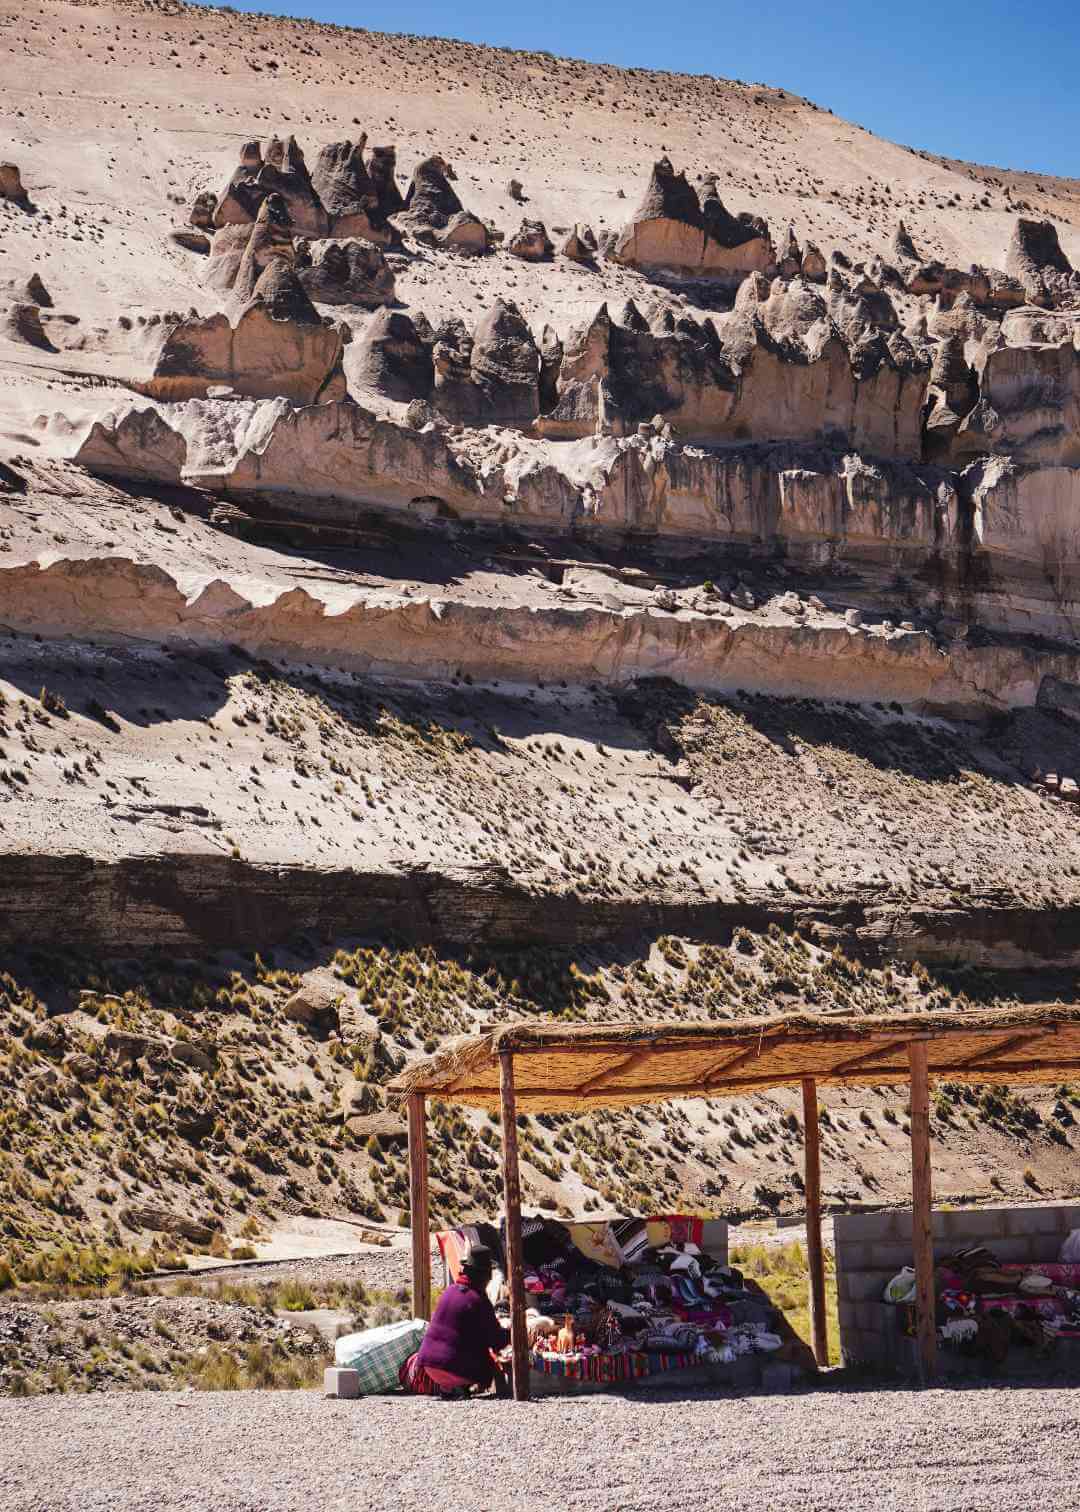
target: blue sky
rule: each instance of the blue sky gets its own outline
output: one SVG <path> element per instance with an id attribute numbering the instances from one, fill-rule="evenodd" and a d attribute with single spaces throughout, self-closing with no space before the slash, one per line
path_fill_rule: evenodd
<path id="1" fill-rule="evenodd" d="M 833 0 L 817 5 L 791 0 L 547 0 L 538 6 L 506 5 L 495 0 L 461 0 L 453 7 L 426 0 L 381 0 L 361 5 L 345 0 L 263 0 L 250 4 L 234 0 L 234 9 L 306 16 L 376 30 L 450 37 L 620 64 L 716 75 L 775 85 L 808 97 L 878 134 L 909 146 L 1001 166 L 1080 177 L 1080 7 L 1076 0 L 1042 0 L 1035 6 L 1007 0 Z"/>

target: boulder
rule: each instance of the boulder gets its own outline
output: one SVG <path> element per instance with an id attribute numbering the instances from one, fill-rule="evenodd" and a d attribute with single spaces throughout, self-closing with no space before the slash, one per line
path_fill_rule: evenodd
<path id="1" fill-rule="evenodd" d="M 388 246 L 394 241 L 394 230 L 379 207 L 379 195 L 362 156 L 367 137 L 362 136 L 354 143 L 348 140 L 329 144 L 320 149 L 312 179 L 313 186 L 329 217 L 329 234 L 340 239 L 358 237 L 384 247 Z"/>
<path id="2" fill-rule="evenodd" d="M 0 290 L 9 296 L 14 304 L 28 304 L 39 308 L 51 309 L 54 302 L 39 274 L 35 271 L 26 277 L 17 276 L 0 283 Z"/>
<path id="3" fill-rule="evenodd" d="M 434 155 L 417 164 L 405 201 L 405 209 L 397 218 L 397 225 L 410 231 L 417 240 L 472 255 L 487 252 L 489 245 L 486 227 L 477 217 L 464 210 L 451 182 L 455 177 L 452 167 L 440 156 Z"/>
<path id="4" fill-rule="evenodd" d="M 1057 229 L 1052 222 L 1019 218 L 1016 223 L 1006 258 L 1005 272 L 1021 283 L 1029 300 L 1037 304 L 1055 304 L 1061 293 L 1077 284 L 1072 267 L 1060 246 Z"/>
<path id="5" fill-rule="evenodd" d="M 210 237 L 200 232 L 184 227 L 172 229 L 169 235 L 169 241 L 185 250 L 194 252 L 200 255 L 208 256 L 211 250 L 212 242 Z"/>
<path id="6" fill-rule="evenodd" d="M 202 191 L 195 196 L 189 211 L 188 224 L 196 229 L 212 233 L 215 225 L 214 218 L 217 206 L 217 196 L 209 191 Z"/>
<path id="7" fill-rule="evenodd" d="M 75 1052 L 66 1056 L 62 1064 L 65 1071 L 73 1080 L 84 1085 L 96 1080 L 100 1074 L 100 1068 L 98 1063 L 91 1055 Z"/>
<path id="8" fill-rule="evenodd" d="M 264 152 L 256 142 L 248 142 L 242 150 L 240 163 L 218 201 L 213 218 L 215 227 L 254 221 L 265 198 L 272 193 L 279 194 L 286 203 L 290 219 L 298 234 L 319 237 L 329 235 L 329 217 L 314 188 L 301 150 L 292 135 L 284 141 L 276 137 L 269 139 Z"/>
<path id="9" fill-rule="evenodd" d="M 561 247 L 561 254 L 569 259 L 579 263 L 590 264 L 594 262 L 597 254 L 597 244 L 595 236 L 590 227 L 575 224 Z"/>
<path id="10" fill-rule="evenodd" d="M 33 347 L 46 352 L 56 352 L 56 348 L 47 335 L 42 324 L 38 305 L 25 302 L 15 302 L 0 311 L 0 337 L 19 344 Z"/>
<path id="11" fill-rule="evenodd" d="M 400 1112 L 385 1110 L 346 1118 L 346 1126 L 358 1140 L 366 1140 L 374 1136 L 381 1144 L 389 1146 L 401 1146 L 408 1143 L 408 1130 L 406 1121 Z"/>
<path id="12" fill-rule="evenodd" d="M 288 998 L 282 1007 L 283 1015 L 291 1021 L 310 1027 L 328 1028 L 337 1026 L 337 1001 L 339 995 L 332 986 L 321 982 L 307 983 Z"/>
<path id="13" fill-rule="evenodd" d="M 431 232 L 434 243 L 444 248 L 468 256 L 485 255 L 491 248 L 491 238 L 487 225 L 470 211 L 462 210 L 453 216 L 442 234 Z"/>
<path id="14" fill-rule="evenodd" d="M 73 455 L 73 461 L 99 475 L 178 485 L 187 455 L 186 439 L 170 426 L 156 408 L 131 406 L 95 420 Z"/>
<path id="15" fill-rule="evenodd" d="M 702 203 L 682 172 L 677 174 L 666 156 L 655 163 L 645 197 L 609 254 L 614 261 L 648 272 L 666 272 L 736 284 L 749 272 L 765 270 L 775 264 L 775 256 L 765 223 L 750 216 L 731 217 L 720 199 L 714 178 L 707 179 Z"/>
<path id="16" fill-rule="evenodd" d="M 405 209 L 405 200 L 398 189 L 396 177 L 396 149 L 393 145 L 372 146 L 367 166 L 368 174 L 376 196 L 376 206 L 382 220 Z"/>
<path id="17" fill-rule="evenodd" d="M 412 319 L 403 312 L 382 308 L 372 317 L 359 340 L 351 345 L 346 355 L 346 370 L 350 391 L 359 394 L 365 393 L 407 403 L 414 398 L 425 399 L 431 395 L 434 380 L 431 344 L 424 341 Z"/>
<path id="18" fill-rule="evenodd" d="M 20 170 L 17 165 L 9 162 L 0 162 L 0 198 L 23 205 L 28 203 L 28 195 L 22 183 Z"/>
<path id="19" fill-rule="evenodd" d="M 147 1230 L 164 1233 L 199 1247 L 209 1246 L 216 1231 L 210 1224 L 154 1206 L 130 1204 L 120 1211 L 121 1222 L 134 1231 Z"/>
<path id="20" fill-rule="evenodd" d="M 554 251 L 554 246 L 547 234 L 543 221 L 524 219 L 519 229 L 507 244 L 507 249 L 510 254 L 522 260 L 536 262 L 550 259 Z"/>
<path id="21" fill-rule="evenodd" d="M 359 306 L 371 310 L 395 302 L 394 275 L 379 247 L 369 241 L 347 240 L 325 240 L 316 243 L 313 249 L 303 242 L 297 249 L 297 265 L 300 281 L 312 300 L 322 304 Z"/>

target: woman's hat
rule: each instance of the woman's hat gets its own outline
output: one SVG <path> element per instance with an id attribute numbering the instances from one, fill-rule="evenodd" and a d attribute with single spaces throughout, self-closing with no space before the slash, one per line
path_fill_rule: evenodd
<path id="1" fill-rule="evenodd" d="M 494 1258 L 490 1249 L 483 1245 L 473 1245 L 462 1261 L 461 1268 L 468 1273 L 485 1271 L 490 1272 L 494 1266 Z"/>

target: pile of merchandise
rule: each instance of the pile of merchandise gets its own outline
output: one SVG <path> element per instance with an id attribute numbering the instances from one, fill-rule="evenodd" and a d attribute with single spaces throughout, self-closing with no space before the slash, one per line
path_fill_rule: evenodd
<path id="1" fill-rule="evenodd" d="M 524 1271 L 533 1370 L 570 1381 L 614 1383 L 634 1380 L 696 1365 L 729 1363 L 744 1353 L 800 1350 L 784 1321 L 759 1287 L 709 1254 L 703 1246 L 707 1221 L 679 1216 L 565 1224 L 549 1218 L 527 1218 L 522 1223 Z M 491 1286 L 496 1308 L 506 1303 L 503 1233 L 488 1224 L 478 1224 L 437 1236 L 451 1276 L 472 1244 L 485 1244 L 500 1260 Z"/>
<path id="2" fill-rule="evenodd" d="M 1080 1338 L 1080 1263 L 1000 1264 L 990 1249 L 980 1246 L 956 1252 L 940 1260 L 935 1269 L 936 1317 L 939 1342 L 947 1348 L 1000 1363 L 1013 1345 L 1028 1346 L 1043 1354 L 1051 1353 L 1059 1337 Z M 897 1307 L 900 1330 L 914 1335 L 916 1324 L 914 1270 L 905 1267 L 886 1287 L 883 1300 Z"/>

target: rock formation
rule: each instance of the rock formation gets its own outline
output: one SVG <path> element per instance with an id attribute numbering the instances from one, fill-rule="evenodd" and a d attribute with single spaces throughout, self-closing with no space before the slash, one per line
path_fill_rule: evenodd
<path id="1" fill-rule="evenodd" d="M 44 330 L 38 305 L 27 302 L 14 302 L 6 307 L 0 306 L 0 337 L 19 344 L 35 347 L 43 351 L 52 352 L 56 349 Z"/>
<path id="2" fill-rule="evenodd" d="M 420 162 L 414 171 L 405 203 L 405 209 L 397 217 L 398 226 L 410 232 L 416 240 L 467 255 L 481 255 L 489 249 L 489 239 L 486 227 L 477 217 L 464 210 L 450 182 L 455 176 L 451 167 L 443 158 L 435 155 Z"/>
<path id="3" fill-rule="evenodd" d="M 217 198 L 211 191 L 204 191 L 196 194 L 189 211 L 188 224 L 196 229 L 212 233 L 215 225 L 214 218 L 217 207 Z"/>
<path id="4" fill-rule="evenodd" d="M 382 220 L 396 214 L 405 208 L 405 200 L 398 189 L 396 177 L 396 149 L 393 145 L 373 146 L 367 166 L 370 180 L 374 188 L 377 209 Z"/>
<path id="5" fill-rule="evenodd" d="M 519 229 L 507 243 L 507 251 L 512 255 L 524 261 L 537 262 L 550 259 L 554 251 L 554 246 L 547 234 L 543 221 L 524 219 Z"/>
<path id="6" fill-rule="evenodd" d="M 54 302 L 47 288 L 38 272 L 34 271 L 27 276 L 11 278 L 0 284 L 0 295 L 6 295 L 15 303 L 31 304 L 40 308 L 51 309 Z"/>
<path id="7" fill-rule="evenodd" d="M 234 308 L 241 309 L 249 302 L 262 275 L 276 261 L 291 267 L 295 261 L 292 220 L 284 197 L 274 192 L 264 199 L 254 223 L 248 230 L 231 288 Z M 219 287 L 224 280 L 239 243 L 239 236 L 236 243 L 227 243 L 215 274 Z"/>
<path id="8" fill-rule="evenodd" d="M 373 182 L 363 158 L 366 137 L 362 136 L 356 143 L 346 140 L 321 147 L 312 178 L 313 186 L 330 219 L 329 234 L 340 239 L 359 237 L 383 247 L 390 246 L 394 239 L 394 232 L 380 207 L 378 190 Z"/>
<path id="9" fill-rule="evenodd" d="M 0 198 L 25 206 L 28 202 L 28 195 L 22 183 L 20 170 L 17 165 L 9 162 L 0 162 Z"/>
<path id="10" fill-rule="evenodd" d="M 183 435 L 171 428 L 157 409 L 132 405 L 122 412 L 109 414 L 92 424 L 74 454 L 73 460 L 95 474 L 177 485 L 187 457 L 187 445 Z"/>
<path id="11" fill-rule="evenodd" d="M 342 397 L 345 391 L 342 360 L 344 345 L 342 331 L 319 317 L 292 266 L 275 257 L 262 270 L 234 326 L 225 314 L 186 320 L 165 327 L 150 375 L 131 385 L 153 399 L 170 400 L 205 397 L 212 388 L 225 385 L 238 395 L 256 398 L 285 397 L 298 404 L 312 404 Z"/>
<path id="12" fill-rule="evenodd" d="M 212 244 L 211 238 L 201 232 L 185 227 L 179 227 L 172 230 L 169 234 L 170 240 L 176 245 L 186 250 L 205 256 L 210 255 Z"/>
<path id="13" fill-rule="evenodd" d="M 1080 298 L 1080 282 L 1061 249 L 1057 230 L 1052 222 L 1018 218 L 1006 258 L 1005 271 L 1020 283 L 1028 299 L 1035 304 L 1055 305 L 1062 294 L 1071 293 Z"/>
<path id="14" fill-rule="evenodd" d="M 324 304 L 359 306 L 366 309 L 374 309 L 393 302 L 395 295 L 394 275 L 380 249 L 369 241 L 345 240 L 322 240 L 311 246 L 303 241 L 296 248 L 296 262 L 301 283 L 313 301 Z"/>
<path id="15" fill-rule="evenodd" d="M 567 236 L 560 250 L 563 256 L 573 261 L 585 264 L 592 264 L 595 260 L 597 252 L 597 243 L 596 238 L 590 227 L 576 224 Z"/>
<path id="16" fill-rule="evenodd" d="M 718 196 L 715 179 L 707 179 L 702 203 L 683 173 L 676 174 L 669 158 L 656 161 L 646 194 L 634 217 L 618 238 L 611 253 L 613 260 L 649 272 L 665 271 L 684 276 L 711 278 L 737 284 L 747 273 L 765 270 L 776 262 L 765 223 L 754 217 L 730 215 Z"/>
<path id="17" fill-rule="evenodd" d="M 492 423 L 521 426 L 530 425 L 539 412 L 540 353 L 527 323 L 513 303 L 498 300 L 478 324 L 470 338 L 460 323 L 448 322 L 437 332 L 433 351 L 434 379 L 433 406 L 447 418 L 460 423 L 479 425 Z"/>
<path id="18" fill-rule="evenodd" d="M 329 235 L 329 218 L 314 188 L 301 150 L 293 136 L 284 141 L 275 137 L 266 142 L 265 153 L 257 142 L 248 142 L 242 150 L 240 163 L 219 199 L 213 218 L 215 227 L 254 221 L 266 196 L 275 192 L 283 199 L 297 234 L 319 237 Z"/>

